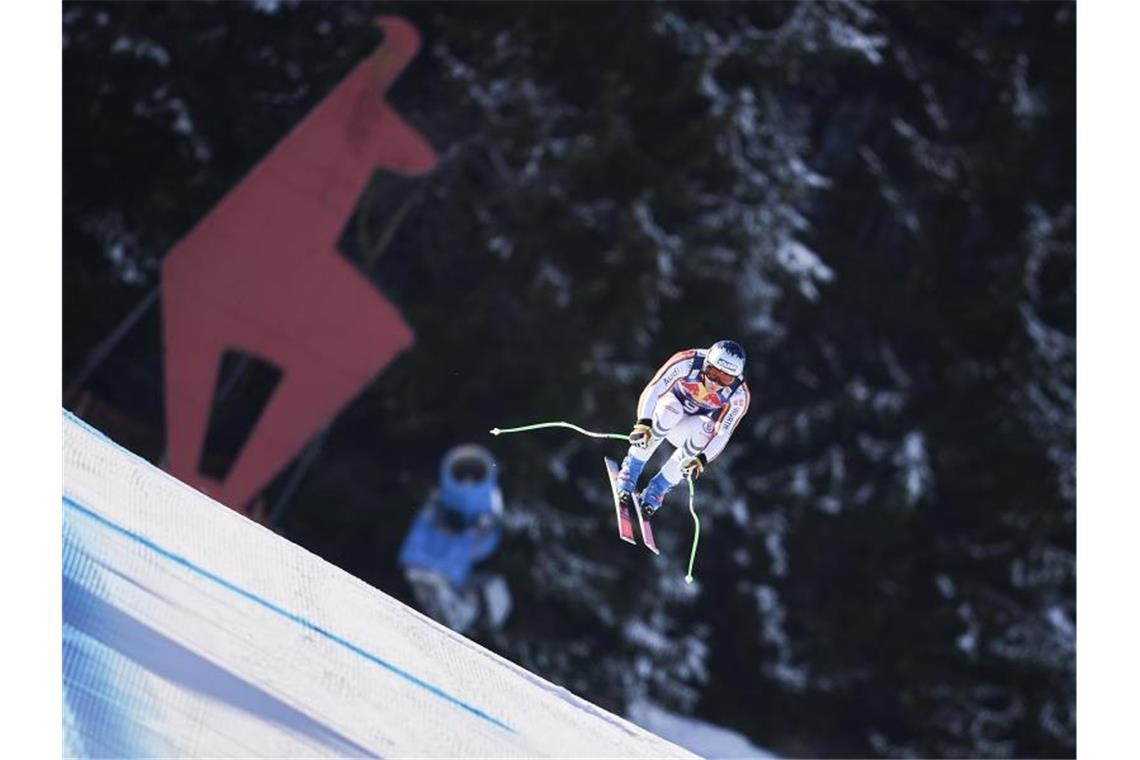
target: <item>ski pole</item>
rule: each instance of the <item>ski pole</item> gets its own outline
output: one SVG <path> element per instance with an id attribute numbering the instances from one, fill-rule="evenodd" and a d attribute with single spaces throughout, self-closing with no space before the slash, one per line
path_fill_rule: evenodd
<path id="1" fill-rule="evenodd" d="M 586 430 L 576 425 L 563 421 L 550 421 L 506 429 L 494 428 L 489 431 L 494 436 L 511 433 L 525 432 L 538 429 L 554 427 L 565 427 L 588 436 L 598 438 L 610 438 L 625 441 L 629 440 L 627 435 L 612 433 L 602 433 Z M 695 528 L 688 569 L 685 579 L 686 583 L 692 583 L 693 579 L 692 571 L 700 535 L 700 522 L 694 507 L 695 489 L 691 478 L 687 478 L 690 494 L 689 507 L 694 523 Z"/>
<path id="2" fill-rule="evenodd" d="M 687 478 L 690 493 L 689 508 L 693 519 L 695 527 L 688 569 L 685 579 L 686 583 L 692 583 L 693 579 L 692 572 L 700 534 L 700 522 L 694 507 L 694 500 L 695 490 L 692 478 Z"/>
<path id="3" fill-rule="evenodd" d="M 611 438 L 626 441 L 628 441 L 628 435 L 612 433 L 601 433 L 586 430 L 576 425 L 563 421 L 552 421 L 539 423 L 506 429 L 494 428 L 489 431 L 491 435 L 498 436 L 502 434 L 522 432 L 543 428 L 556 427 L 565 427 L 571 429 L 588 436 L 598 438 Z"/>

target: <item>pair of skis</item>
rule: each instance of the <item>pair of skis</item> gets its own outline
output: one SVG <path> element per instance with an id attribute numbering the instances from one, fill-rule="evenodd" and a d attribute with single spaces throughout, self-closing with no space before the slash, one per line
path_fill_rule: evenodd
<path id="1" fill-rule="evenodd" d="M 619 535 L 623 541 L 637 545 L 633 527 L 633 518 L 628 507 L 620 500 L 617 482 L 619 467 L 612 459 L 605 457 L 604 461 L 607 469 L 616 511 Z M 655 554 L 659 554 L 650 524 L 642 515 L 640 503 L 636 494 L 632 494 L 632 500 L 644 545 Z"/>

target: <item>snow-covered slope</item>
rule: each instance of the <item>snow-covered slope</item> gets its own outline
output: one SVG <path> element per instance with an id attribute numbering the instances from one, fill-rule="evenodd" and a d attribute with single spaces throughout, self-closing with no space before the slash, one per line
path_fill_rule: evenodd
<path id="1" fill-rule="evenodd" d="M 744 736 L 731 730 L 699 720 L 667 711 L 652 703 L 643 701 L 631 705 L 630 716 L 637 724 L 706 758 L 746 758 L 769 759 L 779 757 L 769 751 L 753 744 Z"/>
<path id="2" fill-rule="evenodd" d="M 218 756 L 614 757 L 692 757 L 684 750 L 500 658 L 156 469 L 65 412 L 63 632 L 65 754 L 69 756 Z"/>

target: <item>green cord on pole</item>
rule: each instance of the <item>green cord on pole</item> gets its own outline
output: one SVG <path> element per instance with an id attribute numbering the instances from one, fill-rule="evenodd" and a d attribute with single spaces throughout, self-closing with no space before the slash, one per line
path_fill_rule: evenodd
<path id="1" fill-rule="evenodd" d="M 700 534 L 700 521 L 695 511 L 693 502 L 694 498 L 695 489 L 691 478 L 687 478 L 690 494 L 689 507 L 695 526 L 693 539 L 688 569 L 685 579 L 686 583 L 692 583 L 693 579 L 692 572 Z"/>
<path id="2" fill-rule="evenodd" d="M 576 425 L 562 421 L 554 421 L 533 424 L 519 427 L 502 429 L 498 428 L 494 428 L 489 431 L 492 435 L 498 436 L 502 434 L 521 432 L 543 428 L 556 427 L 565 427 L 571 429 L 588 436 L 598 438 L 611 438 L 619 440 L 628 441 L 628 435 L 612 433 L 600 433 L 586 430 Z"/>
<path id="3" fill-rule="evenodd" d="M 586 430 L 576 425 L 563 421 L 550 421 L 506 429 L 494 428 L 489 431 L 494 436 L 511 433 L 524 432 L 538 429 L 554 427 L 564 427 L 588 436 L 598 438 L 609 438 L 628 442 L 628 435 L 613 433 L 602 433 Z M 691 478 L 686 478 L 690 491 L 689 507 L 694 523 L 695 528 L 688 569 L 685 579 L 686 583 L 692 583 L 693 579 L 692 571 L 700 535 L 700 522 L 694 507 L 694 501 L 695 489 Z"/>

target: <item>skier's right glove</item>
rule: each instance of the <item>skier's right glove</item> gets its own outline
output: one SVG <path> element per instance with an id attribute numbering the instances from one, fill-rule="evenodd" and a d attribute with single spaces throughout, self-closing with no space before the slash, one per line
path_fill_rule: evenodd
<path id="1" fill-rule="evenodd" d="M 635 446 L 642 448 L 648 447 L 652 435 L 651 428 L 651 419 L 647 418 L 642 418 L 637 421 L 628 437 L 630 443 Z"/>

